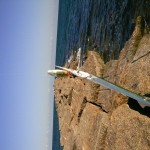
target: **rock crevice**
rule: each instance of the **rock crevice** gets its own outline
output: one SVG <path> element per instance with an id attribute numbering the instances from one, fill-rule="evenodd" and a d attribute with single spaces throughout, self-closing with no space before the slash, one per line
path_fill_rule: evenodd
<path id="1" fill-rule="evenodd" d="M 138 103 L 134 100 L 124 96 L 114 91 L 105 88 L 100 85 L 98 85 L 77 77 L 60 77 L 55 80 L 54 89 L 55 87 L 55 99 L 59 120 L 60 136 L 61 134 L 60 140 L 64 150 L 123 150 L 136 149 L 149 150 L 150 144 L 150 107 L 144 109 L 140 107 Z M 150 34 L 144 34 L 141 25 L 141 17 L 138 17 L 136 26 L 132 36 L 125 45 L 118 60 L 112 60 L 109 62 L 105 63 L 97 52 L 89 51 L 86 59 L 81 69 L 96 76 L 102 77 L 107 80 L 141 95 L 150 95 L 150 90 Z M 74 69 L 78 65 L 75 61 L 68 65 Z"/>

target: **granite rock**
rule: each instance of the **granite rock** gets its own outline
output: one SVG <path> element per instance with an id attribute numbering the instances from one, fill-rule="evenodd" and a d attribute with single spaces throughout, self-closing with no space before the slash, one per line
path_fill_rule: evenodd
<path id="1" fill-rule="evenodd" d="M 128 149 L 148 150 L 150 147 L 150 108 L 143 109 L 136 101 L 121 94 L 85 80 L 77 77 L 73 77 L 64 77 L 56 78 L 54 86 L 55 92 L 55 98 L 59 120 L 60 136 L 60 141 L 64 150 L 130 150 Z M 132 36 L 126 43 L 122 51 L 118 60 L 112 60 L 105 64 L 98 53 L 94 51 L 89 51 L 86 59 L 81 69 L 82 70 L 102 78 L 139 94 L 149 96 L 150 94 L 150 34 L 144 34 L 141 24 L 142 18 L 138 16 L 135 29 Z M 77 67 L 76 60 L 67 66 L 74 69 Z"/>

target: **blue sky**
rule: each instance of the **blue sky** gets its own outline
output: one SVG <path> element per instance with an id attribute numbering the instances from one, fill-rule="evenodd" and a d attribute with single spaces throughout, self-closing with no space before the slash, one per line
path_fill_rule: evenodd
<path id="1" fill-rule="evenodd" d="M 47 69 L 54 69 L 55 58 L 57 25 L 58 9 L 58 0 L 1 0 L 0 3 L 0 150 L 51 150 L 52 141 L 53 105 L 53 78 L 47 75 Z"/>

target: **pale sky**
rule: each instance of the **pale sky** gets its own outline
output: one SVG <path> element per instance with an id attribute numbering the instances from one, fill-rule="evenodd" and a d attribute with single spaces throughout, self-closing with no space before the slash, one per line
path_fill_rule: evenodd
<path id="1" fill-rule="evenodd" d="M 53 79 L 47 73 L 47 69 L 54 69 L 56 46 L 56 39 L 58 12 L 58 0 L 1 0 L 0 3 L 0 70 L 0 139 L 0 150 L 52 150 L 52 134 L 53 112 Z"/>

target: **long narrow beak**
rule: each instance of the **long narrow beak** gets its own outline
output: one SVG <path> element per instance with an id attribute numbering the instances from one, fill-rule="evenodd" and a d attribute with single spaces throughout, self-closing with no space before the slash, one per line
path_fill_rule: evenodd
<path id="1" fill-rule="evenodd" d="M 68 71 L 62 70 L 48 70 L 48 74 L 55 76 L 60 76 L 58 77 L 63 76 L 68 76 L 68 74 L 69 76 Z"/>
<path id="2" fill-rule="evenodd" d="M 57 74 L 53 72 L 53 70 L 48 70 L 48 74 L 55 76 Z"/>

